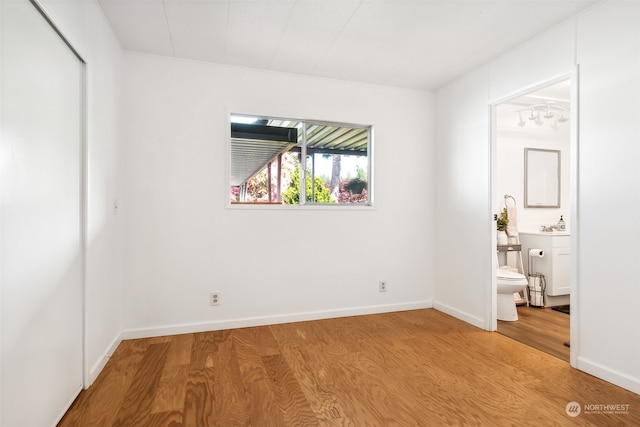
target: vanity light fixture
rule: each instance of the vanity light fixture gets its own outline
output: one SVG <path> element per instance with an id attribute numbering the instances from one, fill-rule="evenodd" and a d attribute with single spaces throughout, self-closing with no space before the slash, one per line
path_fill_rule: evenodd
<path id="1" fill-rule="evenodd" d="M 555 116 L 555 114 L 551 111 L 551 107 L 548 103 L 547 108 L 547 109 L 543 117 L 547 119 L 554 118 Z"/>
<path id="2" fill-rule="evenodd" d="M 547 101 L 543 103 L 531 105 L 530 107 L 516 111 L 519 119 L 518 124 L 519 127 L 523 127 L 526 125 L 526 121 L 522 117 L 522 112 L 528 112 L 528 120 L 533 121 L 536 125 L 541 126 L 544 122 L 543 118 L 548 120 L 553 129 L 559 129 L 558 123 L 562 123 L 569 120 L 569 109 L 555 104 L 555 101 Z"/>
<path id="3" fill-rule="evenodd" d="M 537 112 L 537 114 L 536 119 L 534 123 L 539 126 L 541 126 L 543 124 L 543 120 L 542 120 L 540 112 Z"/>

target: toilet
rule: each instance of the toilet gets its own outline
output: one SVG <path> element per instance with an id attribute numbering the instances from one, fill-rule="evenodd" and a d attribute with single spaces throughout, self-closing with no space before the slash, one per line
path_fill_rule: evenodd
<path id="1" fill-rule="evenodd" d="M 516 305 L 513 294 L 521 291 L 527 287 L 528 283 L 526 277 L 522 274 L 505 269 L 497 268 L 497 319 L 504 321 L 514 321 L 518 320 L 518 317 Z"/>

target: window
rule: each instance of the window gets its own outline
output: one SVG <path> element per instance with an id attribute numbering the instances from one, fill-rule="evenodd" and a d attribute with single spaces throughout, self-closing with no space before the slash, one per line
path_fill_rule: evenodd
<path id="1" fill-rule="evenodd" d="M 231 114 L 230 200 L 232 204 L 282 204 L 289 205 L 312 204 L 345 205 L 370 205 L 370 173 L 371 127 L 357 125 Z"/>

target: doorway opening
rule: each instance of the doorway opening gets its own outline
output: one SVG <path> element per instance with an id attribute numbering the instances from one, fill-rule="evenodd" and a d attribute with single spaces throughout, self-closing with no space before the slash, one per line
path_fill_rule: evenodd
<path id="1" fill-rule="evenodd" d="M 497 295 L 494 312 L 496 331 L 568 362 L 571 358 L 571 273 L 572 232 L 578 231 L 573 222 L 575 216 L 575 191 L 573 184 L 576 174 L 574 162 L 576 155 L 576 116 L 573 103 L 575 87 L 573 76 L 565 76 L 529 89 L 492 105 L 492 142 L 493 156 L 492 179 L 492 201 L 496 214 L 496 231 L 494 291 Z"/>

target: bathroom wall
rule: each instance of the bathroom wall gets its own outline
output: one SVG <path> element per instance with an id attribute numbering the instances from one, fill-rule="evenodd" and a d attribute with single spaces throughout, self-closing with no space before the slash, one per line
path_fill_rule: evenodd
<path id="1" fill-rule="evenodd" d="M 127 337 L 231 327 L 425 307 L 430 307 L 433 291 L 433 97 L 428 92 L 309 77 L 134 54 L 126 54 L 125 121 L 126 239 L 125 264 L 126 283 L 124 320 Z M 374 125 L 373 171 L 374 207 L 229 207 L 226 181 L 229 112 L 314 119 Z M 209 292 L 220 291 L 221 303 L 216 308 L 209 305 Z M 377 281 L 387 279 L 388 291 L 380 294 Z"/>
<path id="2" fill-rule="evenodd" d="M 541 225 L 547 225 L 556 224 L 562 214 L 567 221 L 570 217 L 570 122 L 559 123 L 559 129 L 553 129 L 548 123 L 538 126 L 526 119 L 527 123 L 523 128 L 518 126 L 519 115 L 515 112 L 523 107 L 505 103 L 497 106 L 496 169 L 496 203 L 494 208 L 498 213 L 504 206 L 504 195 L 508 194 L 513 196 L 516 200 L 518 208 L 517 217 L 517 224 L 520 231 L 538 231 Z M 560 208 L 524 208 L 524 148 L 536 148 L 554 150 L 560 150 L 561 168 Z M 571 228 L 568 220 L 566 228 Z"/>
<path id="3" fill-rule="evenodd" d="M 439 128 L 436 135 L 436 206 L 456 219 L 456 227 L 436 230 L 436 277 L 434 305 L 462 319 L 477 319 L 475 325 L 495 330 L 491 320 L 491 259 L 495 241 L 494 223 L 491 219 L 491 161 L 488 121 L 488 105 L 570 71 L 579 64 L 580 99 L 579 103 L 578 182 L 572 183 L 573 202 L 579 208 L 571 214 L 572 246 L 572 272 L 571 361 L 573 366 L 640 394 L 640 338 L 640 312 L 634 307 L 640 298 L 638 253 L 640 249 L 640 177 L 637 166 L 640 154 L 637 142 L 640 131 L 640 29 L 640 3 L 608 0 L 438 90 L 436 94 L 436 115 Z M 451 259 L 466 259 L 465 274 L 460 274 L 453 267 Z M 452 170 L 466 171 L 452 176 Z M 465 152 L 478 154 L 466 157 Z M 482 262 L 474 261 L 485 256 Z"/>

